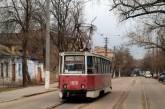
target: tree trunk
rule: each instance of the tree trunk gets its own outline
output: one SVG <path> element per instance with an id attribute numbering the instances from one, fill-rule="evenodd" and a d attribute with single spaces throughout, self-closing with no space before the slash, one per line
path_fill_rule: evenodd
<path id="1" fill-rule="evenodd" d="M 62 52 L 63 50 L 63 42 L 64 44 L 63 40 L 62 33 L 61 31 L 58 31 L 58 43 L 59 51 Z"/>
<path id="2" fill-rule="evenodd" d="M 23 46 L 22 44 L 23 50 L 22 62 L 22 66 L 23 80 L 23 86 L 24 86 L 28 85 L 31 81 L 30 74 L 29 76 L 28 70 L 27 61 L 28 57 L 27 56 L 27 44 L 28 40 L 27 39 L 28 33 L 23 34 L 26 35 L 24 37 Z"/>
<path id="3" fill-rule="evenodd" d="M 45 61 L 46 57 L 46 53 L 45 55 L 46 51 L 46 48 L 45 39 L 46 41 L 45 36 L 45 28 L 43 29 L 41 29 L 41 33 L 42 45 L 42 52 L 44 65 L 44 70 L 46 67 L 46 63 Z M 42 27 L 43 27 L 43 26 L 42 25 Z"/>

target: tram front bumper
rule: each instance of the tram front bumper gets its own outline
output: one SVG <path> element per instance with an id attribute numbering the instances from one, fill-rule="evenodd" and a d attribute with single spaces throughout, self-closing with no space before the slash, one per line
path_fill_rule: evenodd
<path id="1" fill-rule="evenodd" d="M 88 91 L 85 90 L 62 90 L 64 91 L 59 91 L 59 96 L 60 98 L 71 97 L 75 97 L 73 96 L 77 97 L 75 96 L 85 97 L 86 96 L 86 92 Z"/>

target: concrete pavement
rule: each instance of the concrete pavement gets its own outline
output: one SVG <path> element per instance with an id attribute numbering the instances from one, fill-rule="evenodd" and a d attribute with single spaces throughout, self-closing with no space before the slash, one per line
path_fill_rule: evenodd
<path id="1" fill-rule="evenodd" d="M 27 87 L 25 88 L 13 90 L 12 91 L 2 92 L 0 94 L 0 103 L 8 102 L 20 99 L 26 97 L 37 95 L 45 93 L 50 92 L 57 90 L 58 83 L 57 82 L 53 84 L 50 84 L 50 88 L 49 89 L 45 89 L 44 85 L 38 86 Z"/>

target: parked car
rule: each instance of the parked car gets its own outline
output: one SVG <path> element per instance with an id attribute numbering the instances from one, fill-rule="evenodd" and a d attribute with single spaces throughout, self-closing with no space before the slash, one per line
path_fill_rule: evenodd
<path id="1" fill-rule="evenodd" d="M 146 79 L 147 78 L 151 78 L 152 76 L 150 71 L 146 71 L 145 74 Z"/>
<path id="2" fill-rule="evenodd" d="M 165 84 L 165 71 L 164 73 L 160 73 L 159 80 L 160 82 L 164 82 Z"/>
<path id="3" fill-rule="evenodd" d="M 131 76 L 132 77 L 136 77 L 138 75 L 134 73 L 131 73 L 130 77 Z"/>

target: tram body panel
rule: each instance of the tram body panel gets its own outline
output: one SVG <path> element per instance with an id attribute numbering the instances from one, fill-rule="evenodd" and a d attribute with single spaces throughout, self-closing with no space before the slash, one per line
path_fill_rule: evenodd
<path id="1" fill-rule="evenodd" d="M 92 90 L 103 89 L 105 87 L 111 86 L 111 75 L 60 75 L 59 78 L 59 88 L 62 90 Z"/>

